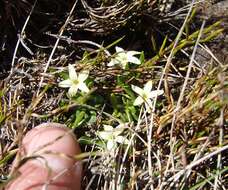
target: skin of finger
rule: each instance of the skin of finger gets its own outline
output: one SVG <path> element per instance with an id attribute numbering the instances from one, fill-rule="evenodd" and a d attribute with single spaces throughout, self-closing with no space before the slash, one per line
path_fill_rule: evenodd
<path id="1" fill-rule="evenodd" d="M 80 190 L 81 182 L 81 175 L 79 175 L 79 171 L 81 170 L 81 167 L 79 166 L 73 169 L 71 169 L 64 173 L 60 175 L 58 175 L 58 173 L 52 171 L 48 171 L 48 169 L 43 167 L 38 166 L 28 162 L 29 163 L 24 164 L 19 170 L 20 173 L 18 177 L 11 183 L 6 187 L 6 190 L 39 190 L 44 189 L 45 183 L 47 184 L 47 190 Z"/>
<path id="2" fill-rule="evenodd" d="M 71 190 L 76 190 L 80 189 L 80 185 L 82 172 L 82 164 L 74 159 L 71 158 L 71 156 L 75 156 L 81 152 L 80 148 L 76 140 L 76 137 L 63 125 L 55 123 L 46 123 L 32 129 L 25 137 L 22 142 L 22 146 L 20 150 L 21 156 L 32 156 L 37 155 L 41 157 L 29 160 L 23 165 L 18 169 L 21 175 L 8 185 L 7 190 L 11 190 L 15 189 L 22 190 L 28 190 L 37 188 L 39 189 L 46 182 L 65 170 L 66 171 L 57 178 L 47 189 L 54 190 L 60 189 L 59 184 L 63 190 L 65 188 Z M 38 187 L 29 187 L 34 185 Z"/>

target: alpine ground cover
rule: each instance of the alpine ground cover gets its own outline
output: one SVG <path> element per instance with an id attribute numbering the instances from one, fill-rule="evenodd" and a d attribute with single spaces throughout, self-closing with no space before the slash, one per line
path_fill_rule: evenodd
<path id="1" fill-rule="evenodd" d="M 0 117 L 1 155 L 0 159 L 1 181 L 2 188 L 10 178 L 10 166 L 20 144 L 22 135 L 38 124 L 47 121 L 63 123 L 76 132 L 84 153 L 79 156 L 84 163 L 83 189 L 224 189 L 228 188 L 227 179 L 227 78 L 227 59 L 224 55 L 218 54 L 218 50 L 224 52 L 226 36 L 226 20 L 218 18 L 208 19 L 203 13 L 209 4 L 203 2 L 193 1 L 189 3 L 182 1 L 177 1 L 169 8 L 164 9 L 162 5 L 154 1 L 131 1 L 127 3 L 123 1 L 69 1 L 66 7 L 62 1 L 51 2 L 52 8 L 47 8 L 47 1 L 31 1 L 25 11 L 19 11 L 24 16 L 20 17 L 14 14 L 11 18 L 21 20 L 21 26 L 15 26 L 16 34 L 11 31 L 14 38 L 10 38 L 8 32 L 4 40 L 1 36 L 1 53 L 9 52 L 2 60 L 2 64 L 8 64 L 7 60 L 10 58 L 9 64 L 2 74 L 1 88 Z M 22 10 L 27 1 L 19 1 Z M 57 15 L 53 7 L 59 7 Z M 12 5 L 10 10 L 16 11 Z M 37 14 L 41 20 L 37 22 Z M 10 49 L 10 43 L 14 48 Z"/>

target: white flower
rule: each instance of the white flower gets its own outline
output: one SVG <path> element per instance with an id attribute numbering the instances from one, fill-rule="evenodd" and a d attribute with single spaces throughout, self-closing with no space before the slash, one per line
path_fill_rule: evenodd
<path id="1" fill-rule="evenodd" d="M 129 140 L 125 137 L 120 135 L 124 130 L 125 128 L 123 127 L 127 124 L 121 124 L 114 128 L 109 125 L 103 125 L 104 127 L 104 131 L 100 131 L 98 132 L 98 136 L 106 142 L 107 150 L 112 151 L 117 147 L 117 143 L 126 144 L 130 143 L 129 142 Z"/>
<path id="2" fill-rule="evenodd" d="M 68 68 L 69 70 L 69 79 L 62 81 L 59 83 L 59 87 L 65 88 L 69 88 L 69 90 L 68 92 L 71 97 L 75 95 L 77 95 L 76 94 L 78 90 L 79 89 L 84 92 L 89 92 L 89 90 L 84 81 L 88 78 L 89 72 L 90 71 L 84 71 L 80 72 L 77 76 L 77 74 L 73 66 L 74 65 L 69 64 Z"/>
<path id="3" fill-rule="evenodd" d="M 149 81 L 145 84 L 143 89 L 139 87 L 132 85 L 132 90 L 136 92 L 139 95 L 135 100 L 133 104 L 135 106 L 142 105 L 140 104 L 145 103 L 146 109 L 147 112 L 151 112 L 152 105 L 152 101 L 151 99 L 155 98 L 155 97 L 163 94 L 163 90 L 156 90 L 152 91 L 152 82 L 151 80 Z"/>
<path id="4" fill-rule="evenodd" d="M 114 59 L 113 57 L 110 62 L 109 61 L 108 66 L 120 65 L 123 69 L 125 69 L 128 62 L 133 63 L 138 65 L 142 63 L 140 61 L 137 57 L 133 56 L 141 53 L 140 52 L 134 51 L 123 51 L 125 50 L 119 47 L 117 47 L 115 48 L 117 53 Z"/>

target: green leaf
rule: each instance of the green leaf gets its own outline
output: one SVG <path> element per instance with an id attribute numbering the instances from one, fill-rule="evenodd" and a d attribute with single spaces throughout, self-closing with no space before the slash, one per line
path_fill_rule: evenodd
<path id="1" fill-rule="evenodd" d="M 125 38 L 125 36 L 122 37 L 118 39 L 109 45 L 105 47 L 107 48 L 105 49 L 108 49 L 113 46 L 117 44 Z"/>
<path id="2" fill-rule="evenodd" d="M 118 105 L 120 102 L 119 103 L 118 99 L 114 93 L 111 93 L 110 98 L 111 103 L 114 110 L 117 110 L 118 109 Z"/>
<path id="3" fill-rule="evenodd" d="M 90 60 L 90 56 L 89 58 L 90 54 L 90 52 L 89 54 L 86 50 L 83 54 L 83 59 L 80 61 L 83 63 L 85 63 Z"/>
<path id="4" fill-rule="evenodd" d="M 129 97 L 129 99 L 135 100 L 133 99 L 135 99 L 135 95 L 132 91 L 130 86 L 126 85 L 125 85 L 123 86 L 122 86 L 125 92 L 126 92 Z"/>
<path id="5" fill-rule="evenodd" d="M 94 111 L 90 111 L 89 121 L 87 123 L 91 125 L 92 124 L 96 123 L 97 119 L 97 113 Z"/>
<path id="6" fill-rule="evenodd" d="M 153 35 L 151 35 L 152 49 L 154 52 L 157 52 L 157 46 L 156 41 Z"/>
<path id="7" fill-rule="evenodd" d="M 17 150 L 13 150 L 11 151 L 0 160 L 0 167 L 2 167 L 2 165 L 6 164 L 7 160 L 8 161 L 16 154 Z"/>
<path id="8" fill-rule="evenodd" d="M 223 170 L 219 171 L 215 174 L 201 181 L 189 189 L 189 190 L 193 190 L 202 189 L 203 185 L 204 186 L 209 182 L 214 179 L 217 175 L 221 175 L 225 172 L 228 171 L 228 167 L 225 167 Z"/>
<path id="9" fill-rule="evenodd" d="M 64 72 L 59 73 L 59 76 L 63 79 L 65 80 L 69 78 L 68 70 L 66 73 L 66 71 L 62 71 Z"/>
<path id="10" fill-rule="evenodd" d="M 165 39 L 164 39 L 161 47 L 158 54 L 159 54 L 160 57 L 162 57 L 165 51 L 164 48 L 165 50 L 166 43 L 168 38 L 166 35 Z"/>
<path id="11" fill-rule="evenodd" d="M 78 111 L 80 110 L 76 111 L 76 118 L 74 122 L 72 127 L 73 129 L 78 127 L 84 122 L 86 118 L 85 119 L 86 114 L 85 111 Z"/>
<path id="12" fill-rule="evenodd" d="M 89 145 L 94 145 L 94 144 L 98 146 L 98 147 L 105 148 L 106 144 L 102 141 L 100 140 L 96 140 L 93 138 L 87 136 L 83 136 L 79 138 L 78 141 L 80 144 Z"/>
<path id="13" fill-rule="evenodd" d="M 139 57 L 141 64 L 144 64 L 145 60 L 145 56 L 143 50 L 140 55 L 140 59 Z"/>
<path id="14" fill-rule="evenodd" d="M 82 144 L 89 145 L 94 144 L 94 139 L 90 137 L 87 136 L 83 136 L 79 138 L 78 141 L 81 145 Z"/>
<path id="15" fill-rule="evenodd" d="M 120 86 L 124 85 L 124 81 L 125 81 L 123 76 L 122 75 L 118 75 L 117 78 L 117 85 Z"/>
<path id="16" fill-rule="evenodd" d="M 130 114 L 131 112 L 131 115 L 136 122 L 138 119 L 137 112 L 135 106 L 130 106 L 128 107 Z"/>

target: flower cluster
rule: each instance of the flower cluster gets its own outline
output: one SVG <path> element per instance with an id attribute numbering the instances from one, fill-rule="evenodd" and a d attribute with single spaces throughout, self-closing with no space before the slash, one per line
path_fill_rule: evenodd
<path id="1" fill-rule="evenodd" d="M 83 93 L 84 92 L 88 93 L 90 91 L 89 90 L 85 82 L 89 75 L 89 71 L 86 70 L 82 71 L 78 74 L 76 72 L 73 66 L 74 65 L 69 64 L 68 68 L 69 72 L 69 78 L 59 83 L 59 87 L 68 88 L 69 88 L 68 93 L 71 97 L 75 96 L 77 93 L 79 88 Z M 138 106 L 143 104 L 144 102 L 146 109 L 147 112 L 151 112 L 152 106 L 152 99 L 158 96 L 163 94 L 163 90 L 153 90 L 152 92 L 152 81 L 148 81 L 144 86 L 144 88 L 141 88 L 137 86 L 133 85 L 131 86 L 133 91 L 135 92 L 139 95 L 135 100 L 133 104 L 134 106 Z M 123 69 L 125 69 L 128 63 L 133 63 L 138 65 L 141 64 L 140 60 L 136 57 L 134 56 L 141 53 L 140 52 L 134 51 L 126 51 L 120 47 L 116 47 L 116 51 L 117 53 L 115 57 L 111 59 L 111 60 L 108 64 L 108 66 L 120 65 Z M 108 129 L 107 125 L 106 128 Z"/>
<path id="2" fill-rule="evenodd" d="M 125 136 L 121 135 L 126 128 L 126 123 L 124 124 L 120 124 L 116 127 L 108 125 L 103 125 L 103 131 L 97 131 L 97 135 L 105 144 L 105 149 L 113 154 L 118 147 L 118 144 L 129 144 L 130 142 Z M 83 70 L 77 74 L 73 65 L 69 64 L 68 68 L 69 74 L 69 78 L 60 82 L 59 87 L 65 88 L 69 88 L 68 93 L 70 97 L 75 96 L 80 89 L 83 92 L 88 93 L 89 89 L 86 84 L 86 80 L 89 76 L 89 70 Z M 147 114 L 151 112 L 153 104 L 153 99 L 158 96 L 163 94 L 163 90 L 152 90 L 152 82 L 150 79 L 144 86 L 143 88 L 133 85 L 131 85 L 132 90 L 139 96 L 134 100 L 133 105 L 136 106 L 144 105 L 146 109 Z M 111 67 L 116 65 L 121 67 L 122 69 L 126 69 L 128 63 L 132 63 L 138 65 L 142 64 L 141 63 L 140 59 L 135 56 L 141 53 L 140 52 L 134 51 L 126 51 L 120 47 L 116 47 L 116 54 L 107 65 L 107 66 Z"/>
<path id="3" fill-rule="evenodd" d="M 141 64 L 140 60 L 136 57 L 134 56 L 141 53 L 140 52 L 134 51 L 126 51 L 123 49 L 119 47 L 114 48 L 116 49 L 116 53 L 115 57 L 111 59 L 111 60 L 108 64 L 107 66 L 111 66 L 110 67 L 115 65 L 119 65 L 120 66 L 124 69 L 125 69 L 128 63 L 128 62 L 133 63 L 138 65 Z"/>
<path id="4" fill-rule="evenodd" d="M 59 83 L 59 87 L 65 88 L 69 88 L 68 93 L 71 97 L 75 96 L 77 93 L 79 88 L 82 92 L 84 92 L 88 93 L 89 91 L 89 90 L 86 84 L 85 85 L 85 80 L 88 78 L 89 72 L 88 70 L 80 72 L 77 76 L 77 74 L 73 66 L 74 65 L 69 64 L 68 68 L 69 72 L 69 79 L 62 81 Z"/>
<path id="5" fill-rule="evenodd" d="M 152 109 L 152 99 L 158 96 L 163 94 L 163 90 L 153 90 L 152 92 L 152 81 L 150 80 L 145 84 L 143 89 L 137 86 L 133 85 L 132 86 L 132 90 L 135 92 L 139 95 L 135 100 L 133 104 L 134 106 L 138 106 L 144 103 L 146 108 L 146 111 L 150 113 Z"/>
<path id="6" fill-rule="evenodd" d="M 126 124 L 121 124 L 114 128 L 109 125 L 103 125 L 104 129 L 103 131 L 100 131 L 97 133 L 100 139 L 101 139 L 106 143 L 106 147 L 108 151 L 114 151 L 117 147 L 117 143 L 124 144 L 128 144 L 129 142 L 129 141 L 126 137 L 119 135 L 124 131 Z"/>

